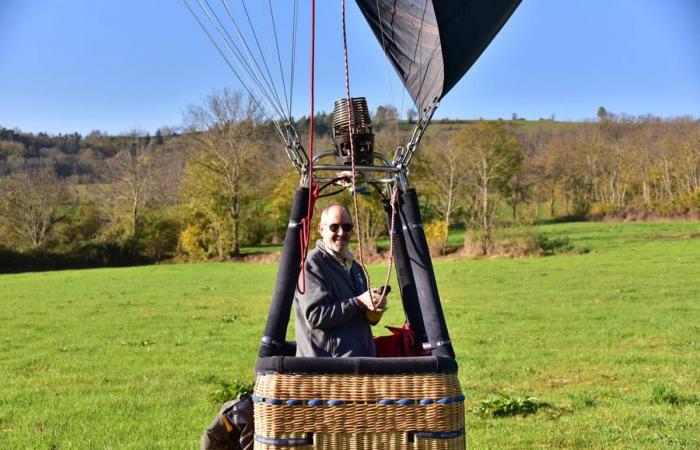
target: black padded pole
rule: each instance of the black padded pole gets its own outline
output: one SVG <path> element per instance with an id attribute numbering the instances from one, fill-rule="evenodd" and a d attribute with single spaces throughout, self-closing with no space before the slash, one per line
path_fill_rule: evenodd
<path id="1" fill-rule="evenodd" d="M 265 331 L 259 351 L 259 357 L 278 356 L 285 354 L 286 342 L 286 334 L 291 312 L 296 287 L 300 270 L 301 258 L 301 221 L 307 214 L 309 195 L 308 188 L 301 187 L 296 190 L 291 210 L 290 218 L 284 242 L 274 290 L 270 307 Z"/>
<path id="2" fill-rule="evenodd" d="M 397 204 L 394 221 L 393 240 L 393 260 L 395 265 L 403 307 L 409 324 L 421 343 L 428 342 L 413 275 L 402 229 L 401 214 L 400 216 Z M 389 232 L 391 232 L 391 217 L 392 209 L 389 202 L 385 202 L 384 204 Z M 401 201 L 400 197 L 397 202 Z"/>
<path id="3" fill-rule="evenodd" d="M 417 195 L 414 189 L 410 189 L 402 194 L 402 201 L 400 205 L 400 210 L 406 247 L 422 313 L 431 353 L 436 356 L 446 356 L 454 358 L 454 353 L 449 336 L 441 306 L 431 259 L 428 248 L 418 204 Z"/>

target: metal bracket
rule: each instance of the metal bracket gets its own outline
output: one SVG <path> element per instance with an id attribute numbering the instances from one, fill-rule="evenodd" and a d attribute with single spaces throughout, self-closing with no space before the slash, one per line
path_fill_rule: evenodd
<path id="1" fill-rule="evenodd" d="M 411 160 L 414 154 L 417 150 L 421 139 L 431 119 L 439 104 L 439 99 L 435 98 L 433 102 L 420 117 L 413 131 L 411 138 L 405 147 L 401 146 L 397 147 L 393 161 L 394 166 L 405 171 L 405 175 L 408 175 L 408 168 Z"/>

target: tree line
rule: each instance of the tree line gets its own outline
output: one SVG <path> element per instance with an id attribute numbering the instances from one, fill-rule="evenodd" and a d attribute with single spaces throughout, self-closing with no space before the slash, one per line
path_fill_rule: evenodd
<path id="1" fill-rule="evenodd" d="M 283 239 L 294 189 L 299 185 L 298 176 L 287 160 L 273 126 L 268 123 L 248 98 L 226 88 L 187 108 L 181 129 L 159 129 L 154 136 L 138 131 L 115 137 L 95 130 L 86 136 L 35 134 L 0 127 L 0 269 L 19 270 L 43 267 L 116 265 L 153 262 L 174 258 L 182 260 L 230 259 L 240 257 L 244 246 L 279 243 Z M 491 253 L 497 244 L 499 227 L 553 219 L 696 217 L 700 208 L 700 122 L 690 117 L 672 119 L 615 115 L 600 107 L 596 121 L 572 123 L 543 120 L 451 121 L 431 126 L 413 162 L 411 179 L 418 189 L 429 238 L 438 244 L 435 251 L 446 251 L 446 236 L 452 228 L 466 228 L 469 241 L 482 253 Z M 377 147 L 388 154 L 411 128 L 409 121 L 397 121 L 396 108 L 384 104 L 374 114 Z M 383 208 L 376 199 L 362 198 L 361 230 L 371 252 L 387 232 Z M 330 115 L 321 112 L 314 120 L 320 148 L 329 147 Z M 301 135 L 308 129 L 309 119 L 301 117 L 297 123 Z M 347 192 L 340 201 L 350 201 Z"/>

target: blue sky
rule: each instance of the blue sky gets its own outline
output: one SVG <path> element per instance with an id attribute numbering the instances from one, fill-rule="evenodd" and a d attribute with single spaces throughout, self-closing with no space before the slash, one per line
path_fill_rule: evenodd
<path id="1" fill-rule="evenodd" d="M 180 0 L 0 0 L 0 125 L 34 132 L 67 133 L 76 131 L 85 134 L 95 129 L 116 133 L 137 129 L 153 132 L 161 126 L 179 126 L 184 108 L 216 89 L 238 85 L 233 75 Z M 554 116 L 560 121 L 593 118 L 599 105 L 618 113 L 700 117 L 700 2 L 691 0 L 525 0 L 473 68 L 444 99 L 435 117 L 466 118 L 511 118 L 512 112 L 529 119 Z M 410 100 L 386 62 L 379 46 L 352 1 L 348 1 L 348 17 L 352 95 L 367 97 L 371 108 L 388 103 L 410 107 Z M 340 23 L 340 0 L 318 0 L 316 109 L 331 111 L 334 100 L 345 95 Z M 295 115 L 308 114 L 308 18 L 303 7 L 297 58 L 297 88 L 293 111 Z M 278 21 L 292 23 L 286 16 L 288 0 L 272 0 L 278 9 Z"/>

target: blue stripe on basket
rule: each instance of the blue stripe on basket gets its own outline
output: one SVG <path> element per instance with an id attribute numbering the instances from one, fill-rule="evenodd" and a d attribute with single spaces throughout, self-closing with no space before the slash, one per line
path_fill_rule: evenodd
<path id="1" fill-rule="evenodd" d="M 409 434 L 409 441 L 413 441 L 412 437 L 426 438 L 431 439 L 453 439 L 461 436 L 465 433 L 463 428 L 454 431 L 446 432 L 419 431 L 411 432 Z"/>
<path id="2" fill-rule="evenodd" d="M 309 406 L 338 406 L 356 403 L 351 401 L 349 402 L 338 399 L 331 399 L 327 400 L 321 399 L 302 400 L 296 399 L 282 399 L 266 398 L 254 395 L 250 398 L 256 403 L 265 403 L 276 406 L 280 405 L 297 406 L 305 404 Z M 384 406 L 394 405 L 403 406 L 408 406 L 418 404 L 425 406 L 434 404 L 447 405 L 465 401 L 465 396 L 461 394 L 453 397 L 434 398 L 412 399 L 405 398 L 403 399 L 378 399 L 377 404 Z"/>
<path id="3" fill-rule="evenodd" d="M 255 434 L 255 440 L 260 443 L 268 445 L 283 446 L 290 446 L 309 445 L 313 444 L 313 439 L 311 434 L 307 434 L 304 438 L 270 438 Z"/>

